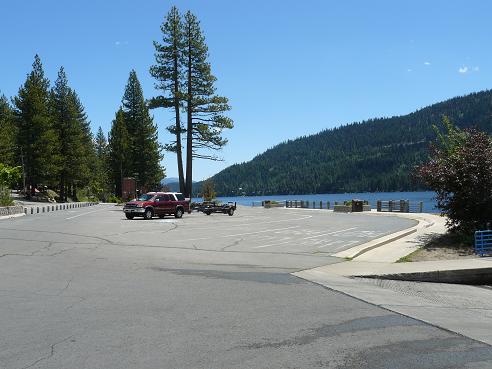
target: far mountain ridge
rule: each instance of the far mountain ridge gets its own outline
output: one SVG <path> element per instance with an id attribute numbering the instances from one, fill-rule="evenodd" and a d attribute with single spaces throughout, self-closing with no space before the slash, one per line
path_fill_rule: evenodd
<path id="1" fill-rule="evenodd" d="M 232 165 L 211 177 L 215 185 L 218 196 L 334 193 L 347 192 L 410 191 L 426 189 L 412 175 L 414 167 L 427 159 L 429 144 L 436 137 L 433 125 L 440 127 L 443 114 L 448 116 L 454 124 L 461 128 L 474 127 L 492 134 L 492 89 L 454 98 L 428 106 L 406 115 L 372 119 L 361 122 L 352 123 L 283 142 L 254 157 L 251 161 Z M 198 193 L 202 181 L 195 186 Z"/>

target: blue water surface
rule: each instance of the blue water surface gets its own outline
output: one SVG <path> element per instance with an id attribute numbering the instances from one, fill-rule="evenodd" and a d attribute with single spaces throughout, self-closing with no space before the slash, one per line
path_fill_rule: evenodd
<path id="1" fill-rule="evenodd" d="M 439 212 L 436 207 L 435 192 L 378 192 L 376 193 L 353 193 L 331 194 L 294 195 L 253 196 L 233 197 L 220 197 L 216 199 L 223 203 L 231 201 L 235 202 L 239 205 L 252 206 L 261 204 L 261 201 L 268 200 L 280 201 L 293 200 L 316 202 L 323 201 L 324 204 L 328 200 L 332 209 L 334 202 L 342 203 L 345 201 L 356 199 L 367 200 L 374 209 L 376 205 L 377 200 L 409 200 L 411 203 L 423 201 L 423 211 L 434 213 Z M 193 201 L 202 201 L 202 199 L 193 199 Z"/>

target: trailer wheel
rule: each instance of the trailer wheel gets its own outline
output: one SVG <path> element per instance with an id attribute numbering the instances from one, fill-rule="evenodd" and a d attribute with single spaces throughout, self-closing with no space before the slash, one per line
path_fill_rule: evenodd
<path id="1" fill-rule="evenodd" d="M 210 215 L 212 213 L 209 211 L 205 211 L 206 216 L 207 215 Z"/>
<path id="2" fill-rule="evenodd" d="M 230 208 L 228 212 L 229 217 L 230 216 L 233 216 L 234 214 L 234 209 L 232 208 Z"/>

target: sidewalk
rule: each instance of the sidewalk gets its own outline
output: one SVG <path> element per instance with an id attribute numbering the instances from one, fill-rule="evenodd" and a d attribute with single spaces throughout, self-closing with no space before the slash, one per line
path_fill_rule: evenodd
<path id="1" fill-rule="evenodd" d="M 486 279 L 492 275 L 492 258 L 395 263 L 399 259 L 418 249 L 422 238 L 433 234 L 445 232 L 445 219 L 435 214 L 411 214 L 385 215 L 371 213 L 371 216 L 401 216 L 413 218 L 419 221 L 418 225 L 407 230 L 373 241 L 333 255 L 342 258 L 353 258 L 348 261 L 293 273 L 299 277 L 390 310 L 458 333 L 492 345 L 492 288 L 451 283 L 461 283 L 474 282 Z"/>

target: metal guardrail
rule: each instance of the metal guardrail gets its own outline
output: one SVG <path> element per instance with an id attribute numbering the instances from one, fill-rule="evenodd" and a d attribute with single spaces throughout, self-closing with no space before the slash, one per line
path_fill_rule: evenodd
<path id="1" fill-rule="evenodd" d="M 31 215 L 35 214 L 51 212 L 61 210 L 66 210 L 85 207 L 93 206 L 99 204 L 95 202 L 77 202 L 75 203 L 62 203 L 58 204 L 56 203 L 44 204 L 41 206 L 24 206 L 24 213 L 27 215 L 31 214 Z"/>
<path id="2" fill-rule="evenodd" d="M 411 202 L 408 200 L 391 200 L 387 201 L 377 200 L 377 212 L 391 212 L 414 213 L 419 213 L 423 212 L 423 202 Z"/>
<path id="3" fill-rule="evenodd" d="M 474 247 L 475 254 L 477 254 L 481 256 L 488 255 L 492 255 L 492 230 L 487 230 L 485 231 L 476 231 L 475 234 L 475 249 Z"/>

